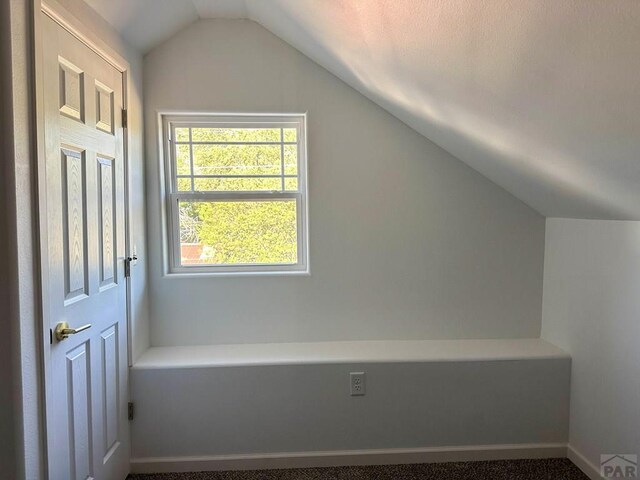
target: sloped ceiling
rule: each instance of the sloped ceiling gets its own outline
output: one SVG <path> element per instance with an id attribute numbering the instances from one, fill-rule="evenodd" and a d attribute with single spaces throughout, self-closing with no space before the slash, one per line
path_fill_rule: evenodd
<path id="1" fill-rule="evenodd" d="M 497 183 L 546 216 L 589 218 L 640 219 L 640 2 L 631 0 L 328 0 L 86 0 L 142 52 L 151 49 L 197 18 L 247 18 L 258 22 L 446 150 Z"/>

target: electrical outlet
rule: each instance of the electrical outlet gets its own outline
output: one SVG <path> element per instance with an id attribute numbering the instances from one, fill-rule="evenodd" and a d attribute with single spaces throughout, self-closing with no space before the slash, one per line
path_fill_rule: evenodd
<path id="1" fill-rule="evenodd" d="M 350 396 L 364 396 L 366 391 L 365 386 L 365 372 L 350 372 Z"/>

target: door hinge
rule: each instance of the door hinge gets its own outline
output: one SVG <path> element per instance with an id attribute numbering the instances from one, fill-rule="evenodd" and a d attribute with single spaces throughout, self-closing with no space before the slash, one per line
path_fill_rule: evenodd
<path id="1" fill-rule="evenodd" d="M 122 128 L 128 128 L 128 112 L 126 109 L 122 109 Z"/>
<path id="2" fill-rule="evenodd" d="M 134 419 L 134 403 L 132 402 L 128 402 L 128 420 L 131 421 Z"/>
<path id="3" fill-rule="evenodd" d="M 131 266 L 133 262 L 137 261 L 138 257 L 135 255 L 132 256 L 125 259 L 125 277 L 127 278 L 131 276 Z"/>

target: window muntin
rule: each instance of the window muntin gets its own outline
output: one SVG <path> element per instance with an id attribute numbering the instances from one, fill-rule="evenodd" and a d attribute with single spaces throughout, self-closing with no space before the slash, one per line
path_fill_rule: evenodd
<path id="1" fill-rule="evenodd" d="M 165 117 L 164 125 L 169 155 L 167 163 L 170 243 L 169 271 L 173 273 L 274 272 L 307 272 L 306 195 L 306 176 L 305 115 L 247 117 L 243 116 L 225 117 L 212 115 Z"/>

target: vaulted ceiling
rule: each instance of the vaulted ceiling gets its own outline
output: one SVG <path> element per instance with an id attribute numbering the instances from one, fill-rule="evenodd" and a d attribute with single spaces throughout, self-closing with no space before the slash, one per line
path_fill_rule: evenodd
<path id="1" fill-rule="evenodd" d="M 246 18 L 256 21 L 437 144 L 547 216 L 590 218 L 640 219 L 640 2 L 631 0 L 317 0 L 85 0 L 135 46 L 145 53 L 199 18 Z"/>

